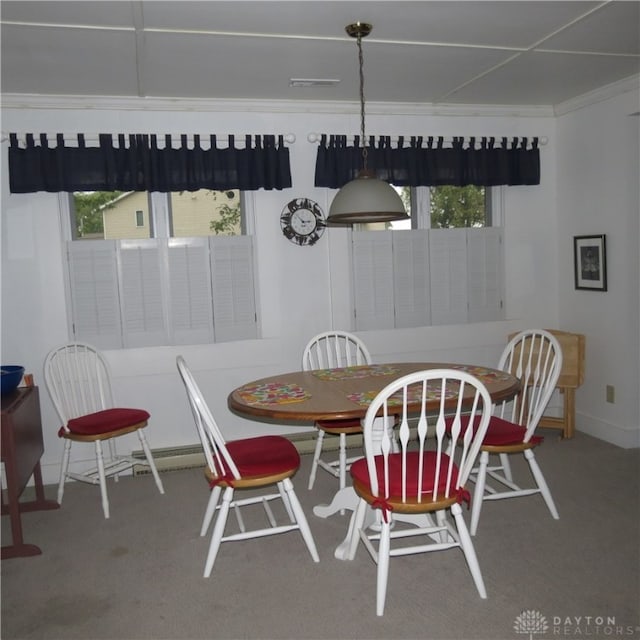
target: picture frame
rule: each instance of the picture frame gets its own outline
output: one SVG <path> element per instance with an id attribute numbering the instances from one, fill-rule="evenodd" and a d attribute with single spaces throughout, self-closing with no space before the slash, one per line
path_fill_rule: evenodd
<path id="1" fill-rule="evenodd" d="M 606 235 L 596 235 L 574 236 L 574 267 L 575 289 L 582 290 L 607 291 L 606 248 Z"/>

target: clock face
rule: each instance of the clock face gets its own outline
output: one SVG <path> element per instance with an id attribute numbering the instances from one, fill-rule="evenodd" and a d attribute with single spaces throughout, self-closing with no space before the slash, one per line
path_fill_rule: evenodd
<path id="1" fill-rule="evenodd" d="M 284 235 L 291 241 L 301 246 L 312 245 L 318 240 L 323 233 L 326 226 L 326 222 L 324 214 L 316 202 L 306 198 L 298 198 L 290 201 L 284 208 L 280 217 L 281 228 Z"/>

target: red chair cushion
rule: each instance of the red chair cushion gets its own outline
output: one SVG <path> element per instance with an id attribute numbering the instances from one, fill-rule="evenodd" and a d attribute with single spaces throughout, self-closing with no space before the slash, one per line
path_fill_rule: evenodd
<path id="1" fill-rule="evenodd" d="M 228 442 L 226 446 L 242 477 L 252 476 L 256 477 L 273 475 L 297 469 L 300 465 L 300 456 L 294 445 L 287 439 L 281 436 L 263 436 Z"/>
<path id="2" fill-rule="evenodd" d="M 493 415 L 490 419 L 488 428 L 482 444 L 489 446 L 502 446 L 522 443 L 525 436 L 526 429 L 522 426 Z M 461 433 L 464 433 L 468 427 L 469 416 L 461 416 Z M 531 444 L 540 444 L 545 438 L 533 435 L 529 441 Z M 452 427 L 452 419 L 447 419 L 446 424 L 446 429 L 449 434 Z M 477 426 L 478 422 L 474 423 L 474 431 Z"/>
<path id="3" fill-rule="evenodd" d="M 151 415 L 146 411 L 141 409 L 123 408 L 111 408 L 69 420 L 67 427 L 70 432 L 79 435 L 99 435 L 125 428 L 147 421 Z M 58 434 L 63 437 L 65 430 L 61 429 Z"/>
<path id="4" fill-rule="evenodd" d="M 399 452 L 389 456 L 389 499 L 402 500 L 402 456 Z M 423 452 L 422 489 L 422 494 L 432 494 L 434 489 L 435 471 L 437 460 L 437 455 L 434 451 Z M 418 486 L 419 452 L 407 452 L 407 497 L 413 501 L 417 495 Z M 352 464 L 350 472 L 353 480 L 367 487 L 371 491 L 369 474 L 366 459 L 362 458 Z M 436 495 L 444 497 L 450 460 L 447 455 L 442 455 L 436 491 Z M 376 470 L 380 494 L 384 497 L 384 458 L 381 454 L 375 458 Z M 456 491 L 455 487 L 457 483 L 458 468 L 453 464 L 450 497 L 456 497 L 463 489 Z"/>

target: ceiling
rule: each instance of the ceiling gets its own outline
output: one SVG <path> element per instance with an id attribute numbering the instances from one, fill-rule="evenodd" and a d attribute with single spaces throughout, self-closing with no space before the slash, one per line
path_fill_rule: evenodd
<path id="1" fill-rule="evenodd" d="M 356 41 L 345 34 L 344 26 L 358 20 L 373 24 L 372 34 L 363 40 L 366 101 L 444 105 L 501 105 L 554 106 L 640 73 L 640 1 L 616 0 L 601 2 L 563 1 L 326 1 L 112 1 L 1 1 L 0 6 L 1 23 L 1 87 L 3 93 L 245 100 L 358 100 L 358 62 Z M 339 81 L 330 85 L 290 87 L 291 78 Z"/>

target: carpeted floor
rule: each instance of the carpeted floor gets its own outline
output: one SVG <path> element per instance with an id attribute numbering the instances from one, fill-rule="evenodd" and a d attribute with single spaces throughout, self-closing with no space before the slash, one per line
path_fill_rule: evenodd
<path id="1" fill-rule="evenodd" d="M 552 520 L 540 496 L 485 503 L 475 543 L 489 598 L 479 599 L 460 550 L 392 558 L 385 616 L 375 616 L 375 566 L 362 546 L 353 562 L 336 561 L 332 552 L 345 535 L 349 515 L 318 519 L 311 511 L 314 504 L 328 502 L 337 484 L 321 471 L 312 493 L 305 489 L 311 456 L 303 456 L 303 466 L 294 481 L 316 541 L 322 562 L 314 564 L 297 532 L 256 540 L 223 544 L 210 579 L 201 578 L 209 539 L 198 536 L 208 490 L 200 470 L 163 473 L 166 495 L 159 495 L 150 476 L 129 477 L 109 486 L 112 518 L 103 520 L 97 487 L 69 483 L 61 510 L 23 514 L 25 541 L 42 546 L 42 556 L 2 561 L 2 640 L 108 640 L 247 639 L 489 639 L 542 640 L 550 638 L 640 638 L 640 450 L 624 450 L 580 433 L 572 440 L 560 442 L 555 432 L 549 432 L 537 455 L 560 512 L 560 521 Z M 2 518 L 3 545 L 9 543 L 8 518 Z M 56 490 L 47 486 L 47 496 L 53 498 Z M 515 465 L 516 477 L 525 467 Z"/>

